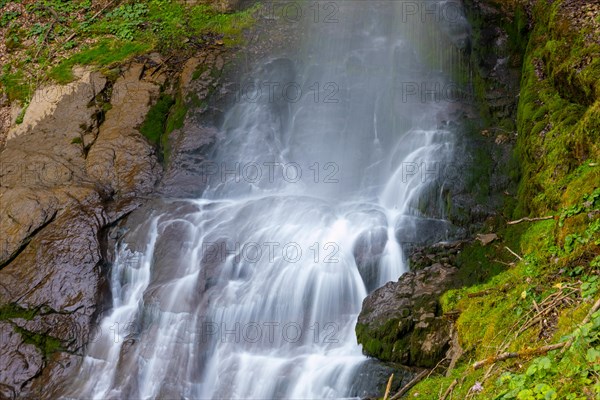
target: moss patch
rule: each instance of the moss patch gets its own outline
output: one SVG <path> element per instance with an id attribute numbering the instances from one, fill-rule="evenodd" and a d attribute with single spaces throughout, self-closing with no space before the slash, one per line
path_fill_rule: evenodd
<path id="1" fill-rule="evenodd" d="M 37 310 L 26 309 L 21 307 L 18 304 L 10 303 L 0 306 L 0 320 L 6 320 L 14 318 L 20 318 L 24 319 L 29 320 L 33 319 L 38 312 Z"/>
<path id="2" fill-rule="evenodd" d="M 102 67 L 108 67 L 116 63 L 124 61 L 133 56 L 147 52 L 151 49 L 151 45 L 147 43 L 129 42 L 116 39 L 105 39 L 94 45 L 89 46 L 80 52 L 65 60 L 51 70 L 48 76 L 59 83 L 67 83 L 73 80 L 72 67 L 76 65 L 84 65 L 93 64 Z"/>
<path id="3" fill-rule="evenodd" d="M 140 128 L 140 132 L 153 144 L 159 144 L 162 136 L 165 132 L 166 121 L 167 121 L 171 107 L 175 102 L 172 97 L 163 94 L 149 111 L 144 122 L 143 123 Z"/>

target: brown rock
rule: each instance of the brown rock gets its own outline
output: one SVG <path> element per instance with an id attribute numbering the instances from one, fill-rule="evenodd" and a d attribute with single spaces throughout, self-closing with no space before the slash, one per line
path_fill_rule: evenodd
<path id="1" fill-rule="evenodd" d="M 153 188 L 161 169 L 155 154 L 155 150 L 143 137 L 137 129 L 142 123 L 150 107 L 152 100 L 158 96 L 159 88 L 156 84 L 139 80 L 143 69 L 143 64 L 134 64 L 124 75 L 115 82 L 111 99 L 112 108 L 107 112 L 105 122 L 101 125 L 99 134 L 94 146 L 90 149 L 86 161 L 86 170 L 90 177 L 119 197 L 131 197 L 136 194 L 149 193 Z"/>
<path id="2" fill-rule="evenodd" d="M 17 332 L 14 326 L 8 322 L 0 321 L 0 333 L 2 340 L 2 350 L 0 353 L 0 395 L 2 399 L 16 399 L 22 388 L 40 372 L 44 365 L 43 357 L 39 349 L 34 345 L 25 343 L 23 336 Z"/>
<path id="3" fill-rule="evenodd" d="M 84 71 L 81 79 L 61 89 L 61 93 L 32 102 L 25 116 L 26 123 L 12 134 L 1 154 L 0 185 L 0 308 L 18 310 L 0 319 L 2 354 L 0 358 L 0 391 L 2 398 L 20 397 L 43 398 L 56 398 L 62 383 L 77 367 L 92 326 L 102 307 L 100 296 L 105 287 L 102 272 L 103 261 L 102 229 L 140 204 L 135 198 L 151 191 L 160 174 L 160 167 L 154 150 L 137 130 L 158 92 L 157 84 L 140 81 L 142 66 L 134 65 L 114 84 L 112 97 L 113 107 L 98 130 L 100 106 L 95 101 L 99 92 L 104 89 L 107 80 L 94 73 Z"/>
<path id="4" fill-rule="evenodd" d="M 375 291 L 365 298 L 356 328 L 358 342 L 363 345 L 363 352 L 367 355 L 386 361 L 398 362 L 408 366 L 432 367 L 441 359 L 449 348 L 451 325 L 441 314 L 438 298 L 445 291 L 454 285 L 453 279 L 457 271 L 455 267 L 445 267 L 440 264 L 435 264 L 421 270 L 406 273 L 396 282 L 390 282 Z"/>

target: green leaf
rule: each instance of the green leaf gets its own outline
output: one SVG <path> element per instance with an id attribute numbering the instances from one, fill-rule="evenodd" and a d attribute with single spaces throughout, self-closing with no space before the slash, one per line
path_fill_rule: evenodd
<path id="1" fill-rule="evenodd" d="M 546 370 L 550 369 L 552 364 L 551 360 L 547 357 L 540 358 L 538 362 L 541 369 L 546 369 Z"/>
<path id="2" fill-rule="evenodd" d="M 517 399 L 522 400 L 535 400 L 534 394 L 532 390 L 528 389 L 524 389 L 519 392 L 517 396 Z"/>
<path id="3" fill-rule="evenodd" d="M 596 359 L 600 357 L 600 350 L 593 348 L 589 348 L 586 355 L 586 360 L 591 363 L 594 362 L 595 362 Z"/>

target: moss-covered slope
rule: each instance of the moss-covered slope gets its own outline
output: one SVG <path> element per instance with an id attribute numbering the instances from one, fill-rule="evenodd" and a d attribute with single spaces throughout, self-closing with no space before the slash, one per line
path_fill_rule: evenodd
<path id="1" fill-rule="evenodd" d="M 460 313 L 455 325 L 462 354 L 458 360 L 446 360 L 433 373 L 410 390 L 407 398 L 556 399 L 591 399 L 600 398 L 600 312 L 590 312 L 599 299 L 600 243 L 600 6 L 588 1 L 563 0 L 559 1 L 480 1 L 512 14 L 517 6 L 529 14 L 531 29 L 526 41 L 517 117 L 518 135 L 515 151 L 521 172 L 518 194 L 514 206 L 506 207 L 503 220 L 493 227 L 501 240 L 483 248 L 478 243 L 463 251 L 477 254 L 460 267 L 483 273 L 495 263 L 509 255 L 513 258 L 504 271 L 483 283 L 451 290 L 441 296 L 443 312 Z M 507 222 L 525 217 L 546 219 L 528 220 L 513 225 Z M 510 357 L 500 360 L 496 357 L 505 352 L 512 353 Z"/>

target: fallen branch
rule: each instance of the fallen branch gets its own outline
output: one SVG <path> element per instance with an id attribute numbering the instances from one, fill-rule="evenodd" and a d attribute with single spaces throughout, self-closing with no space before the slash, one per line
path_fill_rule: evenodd
<path id="1" fill-rule="evenodd" d="M 391 387 L 392 382 L 393 380 L 394 374 L 392 373 L 389 378 L 386 388 L 385 393 L 383 399 L 383 400 L 387 400 L 388 398 Z"/>
<path id="2" fill-rule="evenodd" d="M 524 259 L 512 250 L 509 247 L 505 246 L 506 249 L 512 254 L 520 260 L 522 260 Z"/>
<path id="3" fill-rule="evenodd" d="M 458 383 L 458 379 L 455 379 L 450 385 L 444 393 L 442 397 L 440 397 L 440 400 L 445 400 L 452 392 L 454 388 Z"/>
<path id="4" fill-rule="evenodd" d="M 550 351 L 559 349 L 565 347 L 569 342 L 562 342 L 560 343 L 544 346 L 534 349 L 530 349 L 519 352 L 506 352 L 494 357 L 479 361 L 473 364 L 473 369 L 478 369 L 486 365 L 495 363 L 499 361 L 503 361 L 512 358 L 519 358 L 528 357 L 528 356 L 545 354 Z"/>
<path id="5" fill-rule="evenodd" d="M 522 222 L 529 222 L 545 220 L 553 219 L 556 217 L 554 216 L 546 216 L 544 217 L 538 217 L 532 218 L 526 217 L 516 220 L 507 222 L 507 225 L 513 225 L 518 224 Z"/>
<path id="6" fill-rule="evenodd" d="M 426 376 L 427 376 L 430 371 L 431 370 L 423 370 L 397 393 L 389 400 L 397 400 L 399 399 L 405 394 L 414 386 L 419 382 Z"/>
<path id="7" fill-rule="evenodd" d="M 590 320 L 592 316 L 600 307 L 600 299 L 599 297 L 591 308 L 586 316 L 580 325 L 581 326 L 587 324 Z M 561 350 L 561 354 L 562 354 L 570 347 L 572 343 L 574 338 L 572 337 L 565 343 L 567 344 L 563 350 Z"/>
<path id="8" fill-rule="evenodd" d="M 496 259 L 494 259 L 490 261 L 494 262 L 510 267 L 514 266 L 514 263 L 509 263 Z"/>

